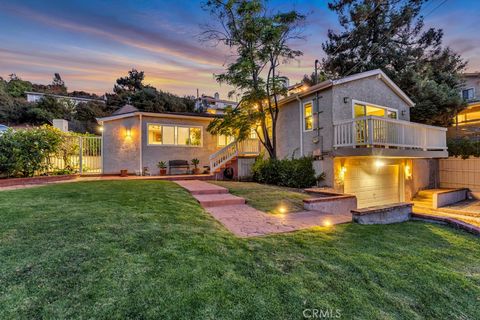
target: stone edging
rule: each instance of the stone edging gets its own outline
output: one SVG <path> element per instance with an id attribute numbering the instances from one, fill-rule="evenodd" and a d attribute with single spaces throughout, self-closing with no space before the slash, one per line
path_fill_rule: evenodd
<path id="1" fill-rule="evenodd" d="M 417 213 L 412 213 L 412 218 L 415 220 L 420 220 L 430 222 L 434 222 L 448 225 L 452 227 L 466 231 L 480 237 L 480 228 L 462 221 L 453 218 L 437 216 Z"/>
<path id="2" fill-rule="evenodd" d="M 72 174 L 70 175 L 44 176 L 31 177 L 23 178 L 14 178 L 0 179 L 0 187 L 9 187 L 23 185 L 39 185 L 59 181 L 72 180 L 77 178 L 80 176 L 77 174 Z"/>

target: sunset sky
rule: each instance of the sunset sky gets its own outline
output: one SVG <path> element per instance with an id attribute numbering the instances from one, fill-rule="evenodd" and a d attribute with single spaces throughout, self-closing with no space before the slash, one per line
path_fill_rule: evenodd
<path id="1" fill-rule="evenodd" d="M 111 91 L 115 80 L 133 67 L 146 72 L 146 82 L 160 89 L 183 95 L 195 95 L 197 87 L 201 93 L 212 94 L 218 90 L 224 96 L 230 88 L 216 84 L 212 74 L 223 71 L 227 51 L 198 41 L 202 25 L 210 21 L 211 17 L 201 9 L 201 1 L 178 0 L 136 1 L 90 0 L 74 1 L 32 0 L 0 0 L 0 76 L 5 78 L 11 73 L 15 73 L 23 79 L 38 83 L 50 83 L 53 73 L 59 72 L 70 90 L 82 90 L 101 94 Z M 427 26 L 442 28 L 445 34 L 444 44 L 450 46 L 470 62 L 468 71 L 480 71 L 480 39 L 479 24 L 480 0 L 432 0 L 423 9 Z M 299 81 L 303 75 L 312 71 L 314 59 L 323 57 L 321 43 L 326 40 L 327 29 L 338 29 L 337 16 L 327 9 L 326 1 L 314 0 L 271 1 L 271 6 L 280 10 L 294 8 L 308 14 L 308 22 L 304 34 L 307 39 L 294 45 L 305 53 L 299 61 L 295 61 L 282 68 L 283 73 L 291 78 L 291 83 Z"/>

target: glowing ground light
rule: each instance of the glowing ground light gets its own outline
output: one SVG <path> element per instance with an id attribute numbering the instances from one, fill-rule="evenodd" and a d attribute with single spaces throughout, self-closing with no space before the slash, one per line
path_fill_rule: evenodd
<path id="1" fill-rule="evenodd" d="M 326 219 L 323 223 L 323 226 L 328 227 L 332 226 L 332 222 L 331 221 L 327 219 L 327 221 Z"/>
<path id="2" fill-rule="evenodd" d="M 279 213 L 283 214 L 286 213 L 287 210 L 286 209 L 284 206 L 282 206 L 278 208 Z"/>

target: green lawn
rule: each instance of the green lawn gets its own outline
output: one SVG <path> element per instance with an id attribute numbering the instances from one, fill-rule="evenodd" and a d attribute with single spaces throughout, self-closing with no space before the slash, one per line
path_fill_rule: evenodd
<path id="1" fill-rule="evenodd" d="M 252 239 L 239 239 L 230 234 L 195 202 L 188 193 L 171 182 L 149 181 L 106 181 L 60 184 L 21 190 L 0 192 L 0 319 L 66 318 L 207 319 L 301 319 L 304 309 L 339 309 L 343 319 L 419 319 L 480 319 L 480 240 L 468 234 L 438 225 L 416 222 L 384 226 L 365 226 L 350 224 Z"/>
<path id="2" fill-rule="evenodd" d="M 237 195 L 246 199 L 248 204 L 262 211 L 276 214 L 279 213 L 279 208 L 281 207 L 285 208 L 287 212 L 294 212 L 303 211 L 303 199 L 311 197 L 308 194 L 289 188 L 267 185 L 249 182 L 212 181 L 212 183 L 228 188 L 230 193 Z"/>

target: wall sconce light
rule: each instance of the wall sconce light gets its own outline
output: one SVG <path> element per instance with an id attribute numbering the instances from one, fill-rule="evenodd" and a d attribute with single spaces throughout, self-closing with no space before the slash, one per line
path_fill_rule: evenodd
<path id="1" fill-rule="evenodd" d="M 349 100 L 349 97 L 344 97 L 343 100 L 344 103 L 347 104 Z"/>
<path id="2" fill-rule="evenodd" d="M 98 129 L 101 133 L 102 132 L 104 131 L 104 127 L 103 126 L 99 126 Z"/>
<path id="3" fill-rule="evenodd" d="M 408 165 L 405 165 L 405 179 L 410 180 L 412 177 L 412 173 L 410 165 L 406 164 Z"/>
<path id="4" fill-rule="evenodd" d="M 131 129 L 129 128 L 127 128 L 125 132 L 125 138 L 130 139 L 132 135 L 131 134 Z"/>
<path id="5" fill-rule="evenodd" d="M 340 171 L 339 176 L 342 181 L 344 180 L 346 172 L 347 172 L 347 169 L 343 164 L 340 169 Z"/>
<path id="6" fill-rule="evenodd" d="M 379 168 L 384 166 L 386 164 L 381 160 L 379 159 L 375 161 L 375 167 Z"/>
<path id="7" fill-rule="evenodd" d="M 406 112 L 406 111 L 404 108 L 401 112 L 401 115 L 404 116 L 405 116 Z"/>

